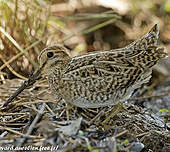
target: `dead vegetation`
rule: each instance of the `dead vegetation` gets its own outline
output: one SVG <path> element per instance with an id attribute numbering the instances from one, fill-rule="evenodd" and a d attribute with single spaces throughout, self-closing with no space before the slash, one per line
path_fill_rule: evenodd
<path id="1" fill-rule="evenodd" d="M 34 148 L 44 146 L 44 148 L 55 148 L 51 151 L 89 151 L 93 152 L 104 151 L 132 151 L 136 152 L 161 151 L 170 151 L 170 108 L 169 73 L 170 63 L 169 59 L 164 59 L 154 70 L 153 77 L 151 82 L 134 95 L 133 100 L 129 101 L 125 104 L 126 109 L 120 112 L 106 124 L 102 123 L 108 116 L 112 112 L 110 107 L 95 109 L 83 109 L 74 107 L 70 108 L 68 113 L 64 101 L 56 101 L 48 89 L 48 85 L 45 78 L 40 80 L 30 88 L 25 89 L 10 105 L 0 110 L 0 147 L 27 147 L 31 145 Z M 104 50 L 122 47 L 144 34 L 155 23 L 160 22 L 160 42 L 169 52 L 170 44 L 170 25 L 169 23 L 170 1 L 144 1 L 134 0 L 128 1 L 124 0 L 120 1 L 114 0 L 114 3 L 96 0 L 95 1 L 73 0 L 68 0 L 64 1 L 56 0 L 50 1 L 46 0 L 26 1 L 22 0 L 8 1 L 1 0 L 0 3 L 0 81 L 0 103 L 3 104 L 29 75 L 37 68 L 37 57 L 40 51 L 46 46 L 58 43 L 69 47 L 73 56 L 95 50 Z M 69 121 L 67 121 L 67 115 L 69 115 Z"/>

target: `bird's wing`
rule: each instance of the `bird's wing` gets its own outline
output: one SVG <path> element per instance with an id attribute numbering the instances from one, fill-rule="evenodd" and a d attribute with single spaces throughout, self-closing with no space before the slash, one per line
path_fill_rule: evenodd
<path id="1" fill-rule="evenodd" d="M 98 88 L 98 91 L 110 89 L 118 89 L 126 87 L 128 87 L 137 81 L 142 71 L 140 68 L 136 67 L 130 62 L 125 58 L 116 57 L 112 58 L 112 57 L 116 55 L 113 54 L 113 55 L 109 57 L 107 53 L 102 56 L 97 53 L 96 53 L 90 56 L 85 56 L 74 58 L 72 60 L 68 65 L 68 66 L 64 72 L 63 76 L 67 79 L 74 82 L 78 81 L 85 86 L 86 89 L 93 88 Z M 96 89 L 92 89 L 93 91 L 97 91 Z M 85 85 L 89 83 L 92 85 Z"/>

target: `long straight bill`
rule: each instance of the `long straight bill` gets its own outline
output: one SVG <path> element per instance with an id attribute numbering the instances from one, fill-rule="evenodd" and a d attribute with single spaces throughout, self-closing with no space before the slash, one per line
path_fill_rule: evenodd
<path id="1" fill-rule="evenodd" d="M 15 100 L 15 97 L 19 95 L 23 90 L 29 86 L 33 85 L 39 77 L 40 74 L 42 70 L 42 68 L 38 68 L 30 77 L 29 79 L 24 81 L 24 83 L 16 90 L 17 91 L 13 93 L 3 105 L 2 107 L 6 107 L 9 103 L 13 101 L 14 98 Z"/>

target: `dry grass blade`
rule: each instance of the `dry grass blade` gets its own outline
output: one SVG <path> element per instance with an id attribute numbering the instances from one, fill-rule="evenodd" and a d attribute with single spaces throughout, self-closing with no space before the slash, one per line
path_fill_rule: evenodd
<path id="1" fill-rule="evenodd" d="M 108 13 L 106 12 L 104 13 L 98 14 L 92 13 L 88 13 L 78 14 L 70 16 L 67 16 L 61 17 L 61 19 L 69 21 L 67 20 L 84 20 L 82 21 L 87 20 L 99 19 L 114 18 L 120 18 L 118 15 L 111 12 Z"/>
<path id="2" fill-rule="evenodd" d="M 31 63 L 35 66 L 33 67 L 37 67 L 37 64 L 31 59 L 29 55 L 25 52 L 24 51 L 14 39 L 5 31 L 3 27 L 0 27 L 0 32 L 4 34 L 12 43 L 19 51 L 23 53 L 30 62 Z"/>
<path id="3" fill-rule="evenodd" d="M 22 79 L 26 80 L 27 78 L 21 75 L 14 70 L 13 69 L 5 60 L 0 53 L 0 58 L 3 62 L 5 66 L 6 65 L 11 72 L 16 76 Z"/>
<path id="4" fill-rule="evenodd" d="M 0 71 L 6 67 L 7 65 L 11 63 L 19 57 L 24 54 L 24 51 L 25 52 L 39 44 L 41 42 L 49 36 L 48 34 L 39 40 L 35 42 L 29 46 L 25 49 L 24 48 L 23 52 L 21 52 L 17 54 L 17 55 L 13 57 L 0 67 Z"/>
<path id="5" fill-rule="evenodd" d="M 118 18 L 114 18 L 112 19 L 111 19 L 100 24 L 97 24 L 97 25 L 90 28 L 88 28 L 88 29 L 83 31 L 82 34 L 87 34 L 91 32 L 93 32 L 101 28 L 110 24 L 114 23 Z"/>

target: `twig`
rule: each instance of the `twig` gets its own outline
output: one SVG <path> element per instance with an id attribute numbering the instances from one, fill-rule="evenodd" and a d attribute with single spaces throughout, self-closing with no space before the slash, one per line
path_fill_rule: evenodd
<path id="1" fill-rule="evenodd" d="M 55 115 L 55 114 L 51 108 L 46 104 L 45 104 L 48 111 L 53 115 Z"/>
<path id="2" fill-rule="evenodd" d="M 25 135 L 15 130 L 13 130 L 7 127 L 4 127 L 0 126 L 0 129 L 8 131 L 13 133 L 24 137 Z M 41 138 L 39 137 L 30 135 L 27 137 L 35 139 L 36 138 Z"/>
<path id="3" fill-rule="evenodd" d="M 23 139 L 22 139 L 18 145 L 19 147 L 23 145 L 32 132 L 35 126 L 41 117 L 44 112 L 45 107 L 45 103 L 43 103 L 40 109 L 32 123 L 28 129 L 26 134 L 25 134 Z"/>
<path id="4" fill-rule="evenodd" d="M 16 121 L 26 117 L 26 115 L 22 115 L 24 116 L 20 116 L 16 118 L 9 120 L 8 119 L 8 123 L 16 122 Z M 28 118 L 28 117 L 27 116 L 27 118 Z"/>
<path id="5" fill-rule="evenodd" d="M 31 102 L 17 103 L 17 106 L 22 106 L 27 105 L 30 104 L 28 105 L 34 104 L 45 103 L 49 103 L 49 101 L 47 100 L 43 101 L 43 100 L 39 101 L 35 101 Z M 50 101 L 50 103 L 57 103 L 55 100 L 54 101 Z"/>
<path id="6" fill-rule="evenodd" d="M 89 124 L 91 124 L 95 122 L 96 122 L 96 120 L 104 114 L 105 108 L 99 112 L 94 118 L 90 120 Z"/>
<path id="7" fill-rule="evenodd" d="M 0 116 L 10 116 L 23 115 L 30 114 L 28 112 L 22 113 L 14 113 L 4 112 L 0 112 Z"/>
<path id="8" fill-rule="evenodd" d="M 3 126 L 9 126 L 7 127 L 12 126 L 13 128 L 13 126 L 17 127 L 15 126 L 24 126 L 28 123 L 22 123 L 24 122 L 18 123 L 8 123 L 8 121 L 2 121 L 4 122 L 0 122 L 0 125 Z"/>
<path id="9" fill-rule="evenodd" d="M 115 138 L 119 137 L 128 132 L 128 130 L 125 130 L 119 133 L 120 134 L 115 135 Z"/>

